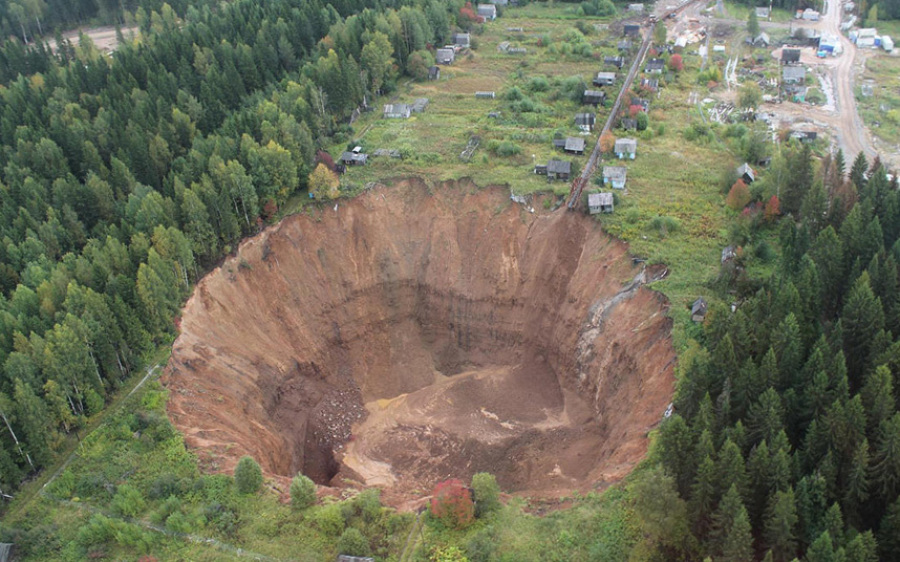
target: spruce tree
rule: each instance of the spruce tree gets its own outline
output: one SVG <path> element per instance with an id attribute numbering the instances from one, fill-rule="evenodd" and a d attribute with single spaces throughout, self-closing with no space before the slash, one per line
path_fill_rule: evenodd
<path id="1" fill-rule="evenodd" d="M 872 476 L 874 487 L 882 498 L 895 498 L 900 491 L 900 413 L 895 413 L 890 419 L 883 421 L 880 427 L 872 465 Z"/>
<path id="2" fill-rule="evenodd" d="M 713 517 L 713 526 L 710 539 L 714 552 L 720 555 L 716 559 L 735 561 L 748 561 L 753 559 L 751 528 L 748 515 L 736 486 L 732 485 L 723 497 Z"/>
<path id="3" fill-rule="evenodd" d="M 774 493 L 770 500 L 765 517 L 763 536 L 763 542 L 772 552 L 774 562 L 786 562 L 794 558 L 797 553 L 797 540 L 796 529 L 798 520 L 793 489 L 786 491 L 779 491 Z"/>
<path id="4" fill-rule="evenodd" d="M 260 467 L 252 457 L 244 456 L 239 461 L 234 472 L 234 477 L 236 486 L 239 493 L 244 494 L 249 494 L 257 492 L 261 486 L 263 481 L 262 473 Z"/>
<path id="5" fill-rule="evenodd" d="M 857 156 L 852 164 L 849 176 L 850 180 L 855 186 L 858 191 L 865 187 L 866 178 L 866 174 L 868 170 L 868 163 L 866 159 L 865 154 L 861 151 Z"/>

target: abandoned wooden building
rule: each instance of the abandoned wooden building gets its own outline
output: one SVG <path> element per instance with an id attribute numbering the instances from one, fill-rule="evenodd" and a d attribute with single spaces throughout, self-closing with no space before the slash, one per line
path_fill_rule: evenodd
<path id="1" fill-rule="evenodd" d="M 453 45 L 462 48 L 470 48 L 470 33 L 454 33 L 451 37 L 451 41 Z"/>
<path id="2" fill-rule="evenodd" d="M 384 104 L 383 117 L 386 118 L 399 118 L 406 119 L 410 117 L 411 113 L 411 107 L 407 104 Z"/>
<path id="3" fill-rule="evenodd" d="M 564 150 L 567 153 L 579 155 L 583 155 L 585 150 L 585 139 L 578 137 L 568 137 L 564 139 L 554 139 L 553 142 L 554 147 Z"/>
<path id="4" fill-rule="evenodd" d="M 588 206 L 590 214 L 607 213 L 612 213 L 614 210 L 614 200 L 612 192 L 601 192 L 599 193 L 592 193 L 588 195 Z"/>
<path id="5" fill-rule="evenodd" d="M 606 97 L 606 92 L 599 90 L 585 90 L 583 97 L 583 104 L 588 105 L 592 105 L 597 106 L 605 103 Z"/>
<path id="6" fill-rule="evenodd" d="M 801 50 L 796 48 L 784 48 L 782 51 L 781 63 L 786 65 L 789 64 L 795 64 L 800 62 Z"/>
<path id="7" fill-rule="evenodd" d="M 691 306 L 691 317 L 692 321 L 697 322 L 703 322 L 707 313 L 708 306 L 706 300 L 700 297 L 694 301 Z"/>
<path id="8" fill-rule="evenodd" d="M 343 152 L 340 158 L 340 162 L 346 166 L 356 166 L 365 165 L 367 162 L 368 154 L 356 151 L 346 151 L 348 152 Z"/>
<path id="9" fill-rule="evenodd" d="M 565 181 L 569 180 L 571 172 L 571 161 L 564 161 L 556 159 L 550 159 L 546 166 L 546 174 L 549 180 L 560 180 Z"/>
<path id="10" fill-rule="evenodd" d="M 441 72 L 439 66 L 434 65 L 430 67 L 429 66 L 428 77 L 429 80 L 436 80 L 440 79 Z"/>
<path id="11" fill-rule="evenodd" d="M 616 72 L 598 72 L 593 80 L 593 84 L 597 86 L 610 86 L 614 84 L 616 79 Z"/>
<path id="12" fill-rule="evenodd" d="M 660 58 L 653 58 L 648 60 L 645 70 L 646 73 L 657 74 L 661 74 L 665 67 L 665 61 Z"/>
<path id="13" fill-rule="evenodd" d="M 620 138 L 615 141 L 614 152 L 619 159 L 634 159 L 636 155 L 637 140 L 632 138 Z"/>
<path id="14" fill-rule="evenodd" d="M 755 172 L 746 161 L 745 163 L 738 167 L 736 171 L 738 178 L 744 181 L 744 183 L 748 185 L 754 181 L 755 181 Z"/>
<path id="15" fill-rule="evenodd" d="M 596 121 L 596 116 L 592 113 L 576 113 L 575 118 L 575 125 L 581 130 L 585 132 L 590 132 L 592 131 Z"/>

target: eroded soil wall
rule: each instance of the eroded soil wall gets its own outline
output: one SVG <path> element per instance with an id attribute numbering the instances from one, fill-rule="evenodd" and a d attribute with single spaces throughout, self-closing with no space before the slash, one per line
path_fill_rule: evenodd
<path id="1" fill-rule="evenodd" d="M 632 282 L 642 269 L 633 265 L 625 245 L 605 235 L 596 221 L 580 214 L 527 208 L 511 202 L 506 188 L 479 188 L 465 180 L 428 188 L 421 180 L 406 180 L 393 187 L 375 189 L 349 202 L 288 218 L 242 244 L 237 254 L 203 279 L 186 305 L 164 383 L 171 390 L 168 413 L 209 469 L 230 470 L 241 455 L 251 454 L 268 473 L 291 477 L 300 470 L 322 484 L 347 479 L 410 490 L 449 476 L 465 478 L 482 469 L 494 472 L 506 490 L 572 489 L 623 476 L 646 451 L 646 432 L 658 421 L 671 399 L 673 357 L 663 297 Z"/>

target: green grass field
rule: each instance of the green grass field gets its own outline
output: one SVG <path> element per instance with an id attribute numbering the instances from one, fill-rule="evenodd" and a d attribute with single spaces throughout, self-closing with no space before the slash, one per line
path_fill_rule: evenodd
<path id="1" fill-rule="evenodd" d="M 881 52 L 867 60 L 865 70 L 856 83 L 856 94 L 859 111 L 863 120 L 875 136 L 889 146 L 880 146 L 879 150 L 896 150 L 900 142 L 900 58 Z M 862 89 L 864 84 L 871 84 L 873 96 L 862 96 Z"/>

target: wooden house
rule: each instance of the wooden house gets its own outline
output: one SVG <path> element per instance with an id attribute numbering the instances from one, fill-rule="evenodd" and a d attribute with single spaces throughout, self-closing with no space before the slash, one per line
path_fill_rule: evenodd
<path id="1" fill-rule="evenodd" d="M 485 19 L 485 21 L 492 21 L 496 19 L 497 15 L 497 7 L 493 4 L 477 4 L 477 15 Z"/>
<path id="2" fill-rule="evenodd" d="M 624 56 L 605 56 L 604 59 L 604 64 L 609 65 L 615 66 L 617 68 L 621 69 L 624 65 Z"/>
<path id="3" fill-rule="evenodd" d="M 616 72 L 598 72 L 593 80 L 593 84 L 597 86 L 610 86 L 614 84 L 616 79 Z"/>
<path id="4" fill-rule="evenodd" d="M 434 65 L 434 66 L 429 67 L 428 76 L 428 80 L 436 80 L 440 79 L 441 72 L 439 66 Z"/>
<path id="5" fill-rule="evenodd" d="M 368 155 L 364 153 L 355 151 L 350 151 L 346 152 L 343 152 L 339 160 L 344 166 L 355 166 L 364 165 L 367 163 Z"/>
<path id="6" fill-rule="evenodd" d="M 455 58 L 455 50 L 451 47 L 447 47 L 443 48 L 436 49 L 435 59 L 438 64 L 450 65 L 454 62 Z"/>
<path id="7" fill-rule="evenodd" d="M 796 48 L 783 48 L 782 51 L 781 62 L 786 65 L 791 64 L 796 64 L 800 62 L 801 50 Z"/>
<path id="8" fill-rule="evenodd" d="M 657 74 L 661 74 L 665 67 L 665 61 L 660 58 L 653 58 L 648 60 L 645 70 L 646 73 Z"/>
<path id="9" fill-rule="evenodd" d="M 547 164 L 546 169 L 548 180 L 557 180 L 568 181 L 571 173 L 571 162 L 554 159 L 550 159 Z"/>
<path id="10" fill-rule="evenodd" d="M 568 137 L 565 139 L 556 139 L 553 141 L 554 147 L 564 150 L 567 153 L 579 155 L 583 155 L 585 148 L 585 139 L 578 137 Z"/>
<path id="11" fill-rule="evenodd" d="M 605 103 L 606 97 L 606 93 L 600 90 L 585 90 L 583 97 L 583 104 L 588 105 L 592 105 L 596 106 Z"/>
<path id="12" fill-rule="evenodd" d="M 625 24 L 623 30 L 623 36 L 630 37 L 640 37 L 640 24 Z"/>

